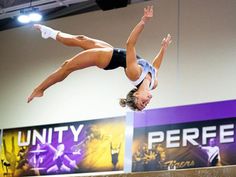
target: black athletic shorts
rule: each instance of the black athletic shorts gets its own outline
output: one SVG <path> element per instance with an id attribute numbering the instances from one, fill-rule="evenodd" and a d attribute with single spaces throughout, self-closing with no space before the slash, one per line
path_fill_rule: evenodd
<path id="1" fill-rule="evenodd" d="M 104 70 L 110 70 L 115 69 L 119 67 L 127 68 L 126 67 L 126 50 L 124 49 L 118 48 L 114 48 L 113 50 L 113 54 L 110 62 L 107 67 L 104 68 Z"/>
<path id="2" fill-rule="evenodd" d="M 114 48 L 113 50 L 113 54 L 110 62 L 107 67 L 104 68 L 104 70 L 110 70 L 115 69 L 119 67 L 127 68 L 126 67 L 126 49 L 120 48 Z M 141 59 L 141 57 L 137 55 L 136 54 L 137 59 Z"/>

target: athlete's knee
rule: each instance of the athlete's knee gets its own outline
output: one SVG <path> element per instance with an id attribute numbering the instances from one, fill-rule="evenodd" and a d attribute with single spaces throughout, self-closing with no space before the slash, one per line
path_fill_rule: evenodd
<path id="1" fill-rule="evenodd" d="M 60 68 L 63 75 L 67 76 L 68 75 L 72 72 L 74 71 L 73 67 L 71 67 L 71 60 L 66 60 L 61 66 L 61 68 Z"/>
<path id="2" fill-rule="evenodd" d="M 86 43 L 86 45 L 88 45 L 92 46 L 96 45 L 96 41 L 95 40 L 84 35 L 79 35 L 75 36 L 75 39 L 81 43 Z"/>
<path id="3" fill-rule="evenodd" d="M 71 61 L 69 60 L 68 60 L 64 61 L 64 62 L 61 66 L 61 68 L 65 68 L 67 66 L 65 65 L 69 65 L 67 64 Z"/>
<path id="4" fill-rule="evenodd" d="M 87 40 L 89 38 L 87 36 L 83 35 L 75 35 L 74 38 L 78 40 Z"/>
<path id="5" fill-rule="evenodd" d="M 83 41 L 87 40 L 87 37 L 83 35 L 76 35 L 64 34 L 60 34 L 62 35 L 58 35 L 57 39 L 65 45 L 68 46 L 77 46 L 79 45 L 81 41 Z"/>

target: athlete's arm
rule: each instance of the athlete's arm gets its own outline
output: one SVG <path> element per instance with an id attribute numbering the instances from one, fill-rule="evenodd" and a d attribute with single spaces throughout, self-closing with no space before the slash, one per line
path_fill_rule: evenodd
<path id="1" fill-rule="evenodd" d="M 153 61 L 153 65 L 157 70 L 159 69 L 161 64 L 164 57 L 164 55 L 170 43 L 172 42 L 170 34 L 168 34 L 166 38 L 164 38 L 161 44 L 161 48 L 159 52 L 156 56 Z"/>
<path id="2" fill-rule="evenodd" d="M 130 34 L 130 35 L 127 41 L 127 45 L 129 44 L 134 46 L 135 45 L 140 34 L 143 31 L 145 23 L 147 23 L 153 16 L 153 6 L 149 6 L 146 8 L 144 8 L 144 14 L 142 18 L 141 19 L 141 20 L 135 27 Z"/>
<path id="3" fill-rule="evenodd" d="M 139 75 L 139 72 L 141 72 L 141 70 L 137 63 L 135 45 L 141 32 L 143 31 L 145 23 L 149 21 L 153 16 L 153 7 L 151 6 L 146 7 L 148 8 L 144 8 L 144 14 L 140 21 L 134 28 L 130 34 L 126 43 L 127 54 L 126 59 L 127 66 L 126 71 L 128 77 L 132 80 L 136 80 Z"/>

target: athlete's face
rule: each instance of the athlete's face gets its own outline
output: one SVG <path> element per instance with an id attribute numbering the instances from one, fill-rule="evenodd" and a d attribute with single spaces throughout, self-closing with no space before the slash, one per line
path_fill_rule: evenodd
<path id="1" fill-rule="evenodd" d="M 152 97 L 151 93 L 149 91 L 143 92 L 138 91 L 134 93 L 134 95 L 136 98 L 136 105 L 137 107 L 140 111 L 144 109 L 150 101 Z"/>
<path id="2" fill-rule="evenodd" d="M 213 147 L 214 146 L 216 145 L 215 139 L 213 137 L 211 140 L 210 138 L 209 145 Z"/>

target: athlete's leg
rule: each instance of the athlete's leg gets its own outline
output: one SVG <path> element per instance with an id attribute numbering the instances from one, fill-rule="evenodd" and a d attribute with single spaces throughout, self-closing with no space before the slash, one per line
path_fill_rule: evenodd
<path id="1" fill-rule="evenodd" d="M 112 48 L 95 48 L 93 49 L 85 50 L 72 58 L 64 62 L 60 68 L 58 69 L 48 77 L 38 86 L 36 88 L 30 96 L 29 95 L 28 102 L 29 102 L 35 97 L 39 97 L 43 96 L 44 91 L 49 87 L 65 79 L 71 72 L 85 68 L 92 66 L 96 66 L 100 68 L 104 68 L 108 65 L 110 61 L 112 56 L 113 50 Z"/>
<path id="2" fill-rule="evenodd" d="M 51 28 L 43 25 L 36 24 L 35 23 L 34 28 L 40 30 L 43 38 L 47 39 L 48 37 L 52 38 L 58 41 L 67 46 L 78 46 L 86 50 L 88 49 L 95 48 L 109 48 L 107 47 L 113 48 L 111 45 L 103 41 L 95 39 L 82 35 L 73 35 L 58 31 Z"/>
<path id="3" fill-rule="evenodd" d="M 55 172 L 59 170 L 58 166 L 56 165 L 54 165 L 48 169 L 47 172 L 48 173 Z"/>
<path id="4" fill-rule="evenodd" d="M 114 48 L 111 45 L 103 41 L 96 39 L 91 38 L 84 35 L 74 35 L 63 33 L 64 32 L 59 32 L 56 38 L 57 40 L 65 45 L 70 46 L 78 46 L 86 50 L 88 49 L 95 48 L 109 48 L 107 47 Z"/>
<path id="5" fill-rule="evenodd" d="M 65 172 L 70 172 L 72 170 L 70 168 L 63 164 L 60 169 L 60 171 Z"/>

